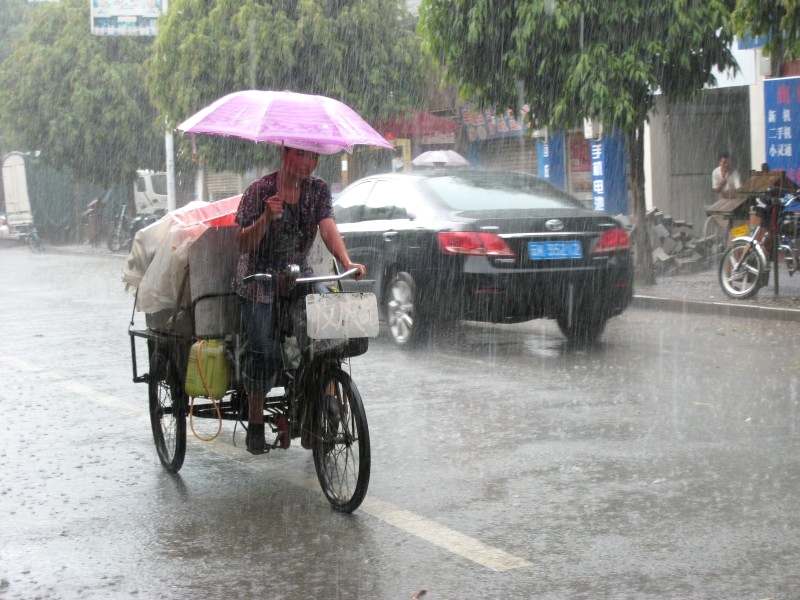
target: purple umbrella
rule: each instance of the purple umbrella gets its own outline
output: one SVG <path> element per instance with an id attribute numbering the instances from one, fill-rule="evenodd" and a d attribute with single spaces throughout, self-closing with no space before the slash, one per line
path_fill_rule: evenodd
<path id="1" fill-rule="evenodd" d="M 233 93 L 219 99 L 183 122 L 176 128 L 187 133 L 218 135 L 293 147 L 324 154 L 332 154 L 342 151 L 351 153 L 355 145 L 367 145 L 393 149 L 392 145 L 368 124 L 352 109 L 339 101 L 323 96 L 302 94 L 288 91 L 271 91 L 247 90 Z"/>

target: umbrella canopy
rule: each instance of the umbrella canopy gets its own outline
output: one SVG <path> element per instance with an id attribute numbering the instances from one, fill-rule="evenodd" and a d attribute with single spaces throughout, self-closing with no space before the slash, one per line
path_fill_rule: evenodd
<path id="1" fill-rule="evenodd" d="M 424 152 L 411 161 L 413 166 L 462 166 L 470 164 L 465 158 L 456 152 L 451 150 L 436 150 Z"/>
<path id="2" fill-rule="evenodd" d="M 323 154 L 332 154 L 342 151 L 351 153 L 355 145 L 367 145 L 393 149 L 392 145 L 387 141 L 352 109 L 339 101 L 323 96 L 303 94 L 287 91 L 246 90 L 233 93 L 221 98 L 178 125 L 177 129 L 189 133 L 216 135 L 289 146 Z"/>

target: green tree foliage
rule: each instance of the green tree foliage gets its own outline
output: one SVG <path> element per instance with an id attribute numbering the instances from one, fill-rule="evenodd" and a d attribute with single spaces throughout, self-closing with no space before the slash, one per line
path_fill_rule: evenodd
<path id="1" fill-rule="evenodd" d="M 89 29 L 89 3 L 85 0 L 62 0 L 57 3 L 43 3 L 31 11 L 24 34 L 0 68 L 0 123 L 17 150 L 39 150 L 43 159 L 55 168 L 71 170 L 78 180 L 107 187 L 115 183 L 132 181 L 136 168 L 160 168 L 164 163 L 163 120 L 159 126 L 156 111 L 151 107 L 145 86 L 143 65 L 151 51 L 152 39 L 120 37 L 107 38 L 92 36 Z"/>
<path id="2" fill-rule="evenodd" d="M 421 41 L 402 6 L 394 0 L 174 0 L 167 15 L 161 19 L 148 80 L 152 101 L 174 125 L 225 94 L 244 89 L 288 89 L 299 92 L 327 95 L 345 102 L 370 121 L 407 107 L 420 106 L 431 64 L 421 53 Z M 253 146 L 230 141 L 212 141 L 203 139 L 203 151 L 212 166 L 234 168 L 254 164 Z"/>
<path id="3" fill-rule="evenodd" d="M 795 60 L 800 54 L 800 2 L 796 0 L 738 0 L 733 15 L 734 25 L 738 36 L 763 37 L 765 41 L 764 49 L 771 59 L 773 76 L 780 76 L 782 64 L 786 60 Z"/>
<path id="4" fill-rule="evenodd" d="M 32 6 L 27 0 L 0 0 L 0 35 L 0 65 L 10 55 L 13 47 L 17 40 L 21 38 L 24 32 L 25 21 Z M 0 127 L 0 157 L 13 148 L 6 140 L 6 136 L 2 127 Z"/>
<path id="5" fill-rule="evenodd" d="M 712 67 L 723 69 L 736 65 L 729 48 L 732 40 L 731 2 L 722 0 L 673 0 L 663 1 L 615 0 L 603 2 L 588 0 L 422 0 L 421 27 L 432 50 L 442 60 L 449 78 L 459 83 L 463 92 L 486 106 L 515 106 L 523 97 L 539 124 L 572 129 L 586 116 L 602 121 L 606 130 L 615 129 L 625 133 L 629 183 L 629 208 L 636 221 L 637 271 L 640 280 L 649 282 L 653 279 L 644 224 L 645 203 L 644 198 L 643 126 L 659 92 L 671 101 L 686 100 L 713 82 Z"/>
<path id="6" fill-rule="evenodd" d="M 25 0 L 0 0 L 0 13 L 3 17 L 0 20 L 0 64 L 11 54 L 11 50 L 14 44 L 23 34 L 23 29 L 28 12 L 33 7 Z"/>

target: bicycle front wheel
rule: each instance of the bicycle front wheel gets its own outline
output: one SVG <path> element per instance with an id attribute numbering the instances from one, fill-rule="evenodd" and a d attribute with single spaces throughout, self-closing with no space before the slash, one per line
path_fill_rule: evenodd
<path id="1" fill-rule="evenodd" d="M 758 291 L 761 286 L 761 282 L 766 271 L 766 265 L 753 244 L 743 239 L 732 244 L 724 253 L 719 268 L 719 280 L 723 291 L 730 297 L 736 299 L 745 299 L 753 297 Z"/>
<path id="2" fill-rule="evenodd" d="M 315 467 L 323 492 L 334 510 L 350 514 L 360 505 L 366 494 L 369 482 L 371 462 L 370 443 L 366 416 L 360 394 L 350 376 L 337 366 L 325 369 L 325 375 L 322 379 L 321 400 L 315 408 L 312 449 Z"/>

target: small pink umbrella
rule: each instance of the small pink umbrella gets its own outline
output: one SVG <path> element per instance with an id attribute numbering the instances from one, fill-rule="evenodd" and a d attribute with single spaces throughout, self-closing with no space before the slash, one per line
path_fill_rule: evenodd
<path id="1" fill-rule="evenodd" d="M 366 145 L 393 149 L 392 145 L 376 131 L 353 110 L 342 102 L 323 96 L 303 94 L 287 91 L 245 90 L 224 96 L 180 124 L 177 128 L 186 133 L 218 135 L 293 147 L 323 154 L 332 154 L 344 151 L 351 153 L 355 145 Z"/>

